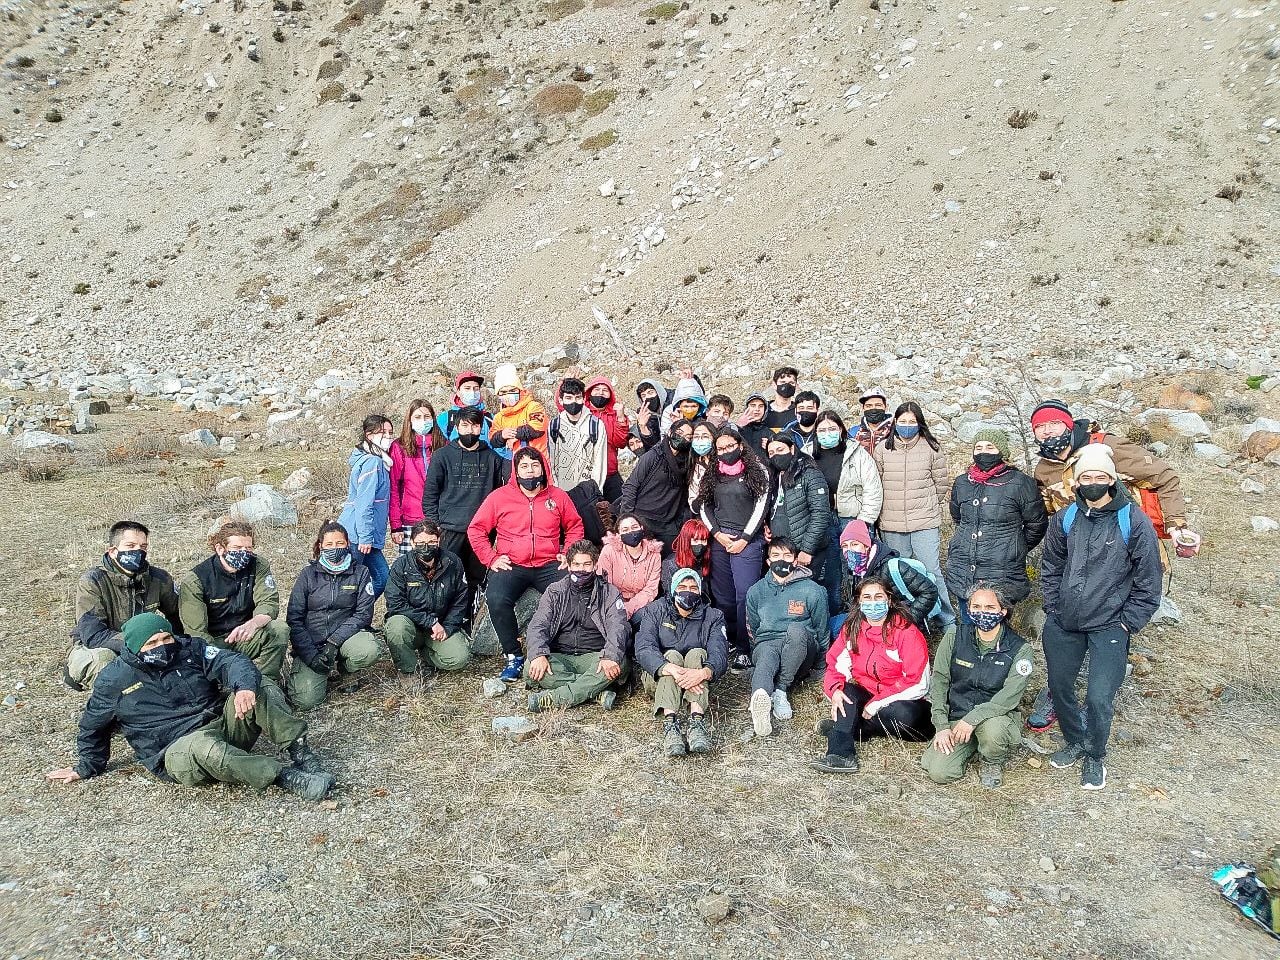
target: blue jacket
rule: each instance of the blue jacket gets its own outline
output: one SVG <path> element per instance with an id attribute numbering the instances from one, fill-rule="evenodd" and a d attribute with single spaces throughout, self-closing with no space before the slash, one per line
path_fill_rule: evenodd
<path id="1" fill-rule="evenodd" d="M 448 441 L 454 441 L 458 439 L 457 422 L 457 416 L 465 407 L 454 404 L 446 410 L 439 413 L 436 419 L 437 426 Z M 481 437 L 481 444 L 492 449 L 489 438 L 493 417 L 487 412 L 485 404 L 482 402 L 476 406 L 481 411 L 483 418 Z"/>
<path id="2" fill-rule="evenodd" d="M 349 456 L 350 474 L 347 497 L 338 520 L 347 531 L 352 545 L 369 544 L 380 551 L 385 545 L 389 521 L 391 487 L 389 470 L 382 457 L 358 448 Z"/>

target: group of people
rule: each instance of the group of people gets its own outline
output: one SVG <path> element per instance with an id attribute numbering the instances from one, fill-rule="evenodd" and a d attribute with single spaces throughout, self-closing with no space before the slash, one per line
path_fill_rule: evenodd
<path id="1" fill-rule="evenodd" d="M 995 787 L 1023 724 L 1021 700 L 1036 666 L 1031 644 L 1012 627 L 1013 609 L 1032 594 L 1027 557 L 1040 544 L 1047 684 L 1025 722 L 1036 730 L 1060 723 L 1065 745 L 1050 761 L 1058 768 L 1082 761 L 1081 786 L 1101 789 L 1115 696 L 1125 675 L 1130 638 L 1145 626 L 1160 604 L 1164 538 L 1193 553 L 1178 476 L 1150 452 L 1049 400 L 1035 409 L 1029 426 L 1041 454 L 1032 476 L 1012 465 L 1009 435 L 991 428 L 975 434 L 969 465 L 956 477 L 917 402 L 891 406 L 883 390 L 863 390 L 856 424 L 800 384 L 796 368 L 776 369 L 769 391 L 750 394 L 739 417 L 729 396 L 712 393 L 687 369 L 672 390 L 654 378 L 638 384 L 635 413 L 622 408 L 609 380 L 566 377 L 555 387 L 552 411 L 524 387 L 514 365 L 495 373 L 491 408 L 478 372 L 459 373 L 451 406 L 438 412 L 422 399 L 411 402 L 397 435 L 390 418 L 372 414 L 361 425 L 341 515 L 322 524 L 281 619 L 277 583 L 247 524 L 228 521 L 211 538 L 212 554 L 177 582 L 147 562 L 148 530 L 134 521 L 114 525 L 102 563 L 80 581 L 66 682 L 91 693 L 80 727 L 79 764 L 49 775 L 64 782 L 103 772 L 116 725 L 149 768 L 183 783 L 218 780 L 284 787 L 316 798 L 332 787 L 297 715 L 325 701 L 334 678 L 373 667 L 384 651 L 373 628 L 375 602 L 385 594 L 384 646 L 398 672 L 461 670 L 472 659 L 470 633 L 484 611 L 503 651 L 501 681 L 527 683 L 530 712 L 594 702 L 609 710 L 638 680 L 650 695 L 668 756 L 711 751 L 710 689 L 728 670 L 751 672 L 748 712 L 757 735 L 792 717 L 792 689 L 819 674 L 831 705 L 820 771 L 856 772 L 858 742 L 877 735 L 928 743 L 921 765 L 938 783 L 960 779 L 975 752 L 983 785 Z M 288 749 L 291 766 L 248 752 L 260 733 Z M 944 556 L 941 534 L 945 509 L 955 526 Z M 1075 689 L 1086 659 L 1089 673 L 1083 707 Z"/>

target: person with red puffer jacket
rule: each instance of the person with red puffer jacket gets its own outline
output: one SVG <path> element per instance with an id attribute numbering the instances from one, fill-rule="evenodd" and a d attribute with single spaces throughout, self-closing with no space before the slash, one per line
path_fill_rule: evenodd
<path id="1" fill-rule="evenodd" d="M 563 549 L 584 537 L 584 526 L 568 493 L 549 482 L 550 472 L 544 455 L 534 447 L 524 447 L 514 451 L 510 481 L 487 496 L 467 528 L 468 539 L 477 557 L 489 570 L 485 594 L 489 615 L 507 660 L 500 679 L 512 684 L 521 678 L 525 658 L 521 655 L 515 606 L 522 594 L 531 587 L 541 592 L 567 574 Z"/>
<path id="2" fill-rule="evenodd" d="M 859 769 L 856 748 L 858 741 L 881 735 L 911 742 L 923 742 L 933 735 L 928 696 L 930 682 L 928 645 L 885 579 L 870 576 L 859 584 L 848 620 L 827 653 L 824 691 L 831 700 L 831 722 L 823 725 L 828 738 L 827 755 L 810 763 L 816 769 L 830 773 L 854 773 Z"/>
<path id="3" fill-rule="evenodd" d="M 612 503 L 617 501 L 622 493 L 623 483 L 618 464 L 618 451 L 627 445 L 630 422 L 626 413 L 617 407 L 616 394 L 610 381 L 602 376 L 588 382 L 586 389 L 587 409 L 601 424 L 606 436 L 608 448 L 606 481 L 602 492 L 604 499 Z"/>

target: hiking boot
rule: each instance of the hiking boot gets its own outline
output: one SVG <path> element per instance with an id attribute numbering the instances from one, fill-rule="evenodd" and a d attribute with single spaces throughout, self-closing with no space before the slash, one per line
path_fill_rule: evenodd
<path id="1" fill-rule="evenodd" d="M 310 747 L 305 733 L 287 746 L 287 751 L 291 762 L 294 767 L 309 774 L 318 775 L 325 775 L 326 773 L 318 755 Z"/>
<path id="2" fill-rule="evenodd" d="M 525 659 L 522 655 L 514 654 L 507 654 L 505 658 L 505 666 L 498 678 L 505 683 L 517 683 L 521 678 L 525 663 Z"/>
<path id="3" fill-rule="evenodd" d="M 860 765 L 856 755 L 846 757 L 828 753 L 823 757 L 810 762 L 811 767 L 820 771 L 828 773 L 843 774 L 855 773 L 859 771 Z"/>
<path id="4" fill-rule="evenodd" d="M 730 670 L 735 673 L 739 673 L 749 671 L 752 666 L 751 657 L 746 653 L 737 653 L 730 658 Z"/>
<path id="5" fill-rule="evenodd" d="M 1038 732 L 1049 729 L 1056 722 L 1057 717 L 1049 690 L 1046 686 L 1037 695 L 1025 722 L 1026 728 Z"/>
<path id="6" fill-rule="evenodd" d="M 596 699 L 604 711 L 610 711 L 615 708 L 618 695 L 616 690 L 608 689 L 598 695 Z"/>
<path id="7" fill-rule="evenodd" d="M 681 728 L 679 718 L 671 715 L 664 720 L 663 725 L 662 743 L 668 757 L 676 757 L 685 755 L 688 751 L 688 746 Z"/>
<path id="8" fill-rule="evenodd" d="M 1086 756 L 1082 764 L 1081 781 L 1081 788 L 1085 790 L 1100 790 L 1104 788 L 1106 783 L 1106 768 L 1101 760 Z"/>
<path id="9" fill-rule="evenodd" d="M 690 716 L 687 738 L 689 752 L 697 754 L 709 753 L 712 749 L 712 742 L 710 730 L 706 718 L 700 714 Z"/>
<path id="10" fill-rule="evenodd" d="M 527 708 L 529 712 L 534 713 L 542 712 L 554 709 L 557 705 L 553 692 L 549 691 L 544 691 L 529 694 Z"/>
<path id="11" fill-rule="evenodd" d="M 64 662 L 62 673 L 62 681 L 67 687 L 77 692 L 84 692 L 84 686 L 75 680 L 71 675 L 69 671 L 68 665 Z"/>
<path id="12" fill-rule="evenodd" d="M 335 783 L 334 777 L 324 773 L 312 773 L 293 767 L 284 767 L 275 780 L 277 786 L 306 800 L 314 802 L 324 800 Z"/>
<path id="13" fill-rule="evenodd" d="M 751 696 L 749 703 L 749 709 L 755 734 L 762 737 L 771 735 L 772 729 L 771 715 L 772 711 L 772 699 L 769 693 L 762 689 L 756 689 Z"/>
<path id="14" fill-rule="evenodd" d="M 1082 746 L 1066 744 L 1050 757 L 1050 765 L 1057 769 L 1066 769 L 1074 765 L 1084 753 Z"/>
<path id="15" fill-rule="evenodd" d="M 773 715 L 780 720 L 790 720 L 794 715 L 785 690 L 777 689 L 771 697 Z"/>
<path id="16" fill-rule="evenodd" d="M 828 737 L 834 728 L 834 721 L 828 716 L 824 716 L 819 718 L 815 724 L 814 730 L 817 735 L 824 737 Z"/>
<path id="17" fill-rule="evenodd" d="M 980 784 L 986 789 L 996 789 L 1002 786 L 1003 778 L 1003 764 L 980 760 L 979 769 Z"/>

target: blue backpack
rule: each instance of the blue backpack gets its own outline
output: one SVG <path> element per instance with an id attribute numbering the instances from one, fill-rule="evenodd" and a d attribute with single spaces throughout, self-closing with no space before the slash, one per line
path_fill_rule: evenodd
<path id="1" fill-rule="evenodd" d="M 1131 518 L 1131 503 L 1127 503 L 1116 512 L 1118 524 L 1124 542 L 1127 547 L 1130 540 L 1132 523 Z M 1078 514 L 1078 502 L 1074 502 L 1064 509 L 1063 530 L 1064 536 L 1068 536 Z"/>
<path id="2" fill-rule="evenodd" d="M 936 579 L 927 569 L 921 561 L 912 558 L 894 557 L 886 564 L 890 577 L 895 588 L 909 603 L 916 599 L 906 586 L 901 570 L 901 565 L 905 564 L 920 574 L 937 587 Z M 928 614 L 927 618 L 935 618 L 942 613 L 941 593 L 939 589 L 938 598 Z"/>

